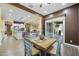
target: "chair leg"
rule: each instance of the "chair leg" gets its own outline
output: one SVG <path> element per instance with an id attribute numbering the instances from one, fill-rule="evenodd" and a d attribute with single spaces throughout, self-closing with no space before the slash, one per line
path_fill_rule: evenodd
<path id="1" fill-rule="evenodd" d="M 24 49 L 24 56 L 26 56 L 26 53 Z"/>
<path id="2" fill-rule="evenodd" d="M 40 51 L 39 56 L 41 56 L 41 52 Z"/>
<path id="3" fill-rule="evenodd" d="M 44 56 L 46 56 L 46 54 L 48 53 L 44 52 Z"/>

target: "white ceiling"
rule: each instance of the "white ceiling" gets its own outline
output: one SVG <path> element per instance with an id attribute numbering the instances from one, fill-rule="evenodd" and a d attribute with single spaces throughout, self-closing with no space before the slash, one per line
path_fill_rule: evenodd
<path id="1" fill-rule="evenodd" d="M 40 19 L 42 18 L 38 15 L 37 14 L 33 14 L 24 10 L 13 6 L 6 3 L 4 3 L 0 4 L 0 5 L 2 16 L 4 20 L 8 20 L 10 16 L 10 20 L 21 21 L 21 22 L 30 21 L 28 20 L 33 21 L 35 22 L 36 21 Z M 57 3 L 54 4 L 53 2 L 53 7 L 51 6 L 47 6 L 45 3 L 44 5 L 41 9 L 39 6 L 39 4 L 35 3 L 31 3 L 35 6 L 30 9 L 32 9 L 37 10 L 35 11 L 43 15 L 46 15 L 59 10 L 60 8 L 61 10 L 61 4 Z M 72 5 L 74 4 L 67 4 L 62 6 L 66 6 L 62 8 L 64 8 Z M 24 3 L 26 4 L 23 3 L 22 5 L 26 5 L 29 6 L 29 4 L 30 3 Z M 44 13 L 44 11 L 47 11 L 47 13 Z M 27 7 L 29 8 L 31 7 Z M 52 5 L 52 4 L 51 3 L 51 5 Z M 60 5 L 60 6 L 59 7 L 59 5 Z M 58 6 L 58 7 L 57 8 L 57 6 Z M 11 10 L 12 10 L 12 11 L 11 12 Z M 35 21 L 34 21 L 34 20 L 35 20 Z"/>
<path id="2" fill-rule="evenodd" d="M 20 3 L 20 4 L 33 10 L 44 16 L 48 14 L 52 13 L 65 8 L 71 6 L 75 4 L 73 3 L 64 3 L 66 4 L 62 3 L 56 3 L 46 4 L 42 4 L 42 7 L 40 7 L 40 3 Z"/>
<path id="3" fill-rule="evenodd" d="M 2 16 L 4 20 L 10 20 L 22 22 L 26 22 L 27 20 L 27 22 L 32 21 L 33 23 L 34 19 L 36 21 L 40 19 L 40 16 L 36 14 L 33 14 L 29 12 L 23 10 L 19 8 L 13 6 L 6 3 L 2 3 L 1 5 L 0 3 L 1 12 L 1 16 Z"/>

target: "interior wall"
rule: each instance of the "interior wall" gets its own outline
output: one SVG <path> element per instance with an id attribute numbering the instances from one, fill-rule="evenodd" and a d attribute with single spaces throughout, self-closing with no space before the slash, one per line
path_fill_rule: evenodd
<path id="1" fill-rule="evenodd" d="M 66 19 L 65 17 L 65 42 L 70 44 L 77 45 L 79 46 L 78 31 L 79 33 L 78 26 L 79 28 L 78 23 L 78 15 L 79 15 L 78 11 L 79 7 L 78 9 L 79 4 L 75 4 L 77 5 L 74 5 L 70 7 L 64 9 L 56 12 L 54 14 L 53 12 L 53 17 L 61 15 L 65 15 Z M 45 18 L 46 20 L 48 16 L 46 16 Z M 45 28 L 42 29 L 45 30 Z M 44 20 L 44 22 L 45 22 L 45 21 Z M 45 26 L 45 25 L 44 24 L 44 26 Z M 44 31 L 44 33 L 45 33 L 45 32 Z"/>
<path id="2" fill-rule="evenodd" d="M 79 44 L 79 4 L 78 6 L 78 46 Z"/>

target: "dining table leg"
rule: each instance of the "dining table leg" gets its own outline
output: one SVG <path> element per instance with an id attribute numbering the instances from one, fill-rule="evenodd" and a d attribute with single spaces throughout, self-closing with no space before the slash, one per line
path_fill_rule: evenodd
<path id="1" fill-rule="evenodd" d="M 44 50 L 44 56 L 46 56 L 46 52 Z"/>
<path id="2" fill-rule="evenodd" d="M 46 56 L 46 52 L 45 51 L 41 51 L 41 56 Z"/>

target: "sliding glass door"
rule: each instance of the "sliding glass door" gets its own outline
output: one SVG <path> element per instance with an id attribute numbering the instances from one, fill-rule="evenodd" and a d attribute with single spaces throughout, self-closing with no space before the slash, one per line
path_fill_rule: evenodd
<path id="1" fill-rule="evenodd" d="M 65 16 L 60 16 L 58 17 L 52 18 L 48 20 L 45 21 L 45 35 L 46 37 L 50 37 L 57 38 L 59 36 L 63 36 L 64 39 L 65 35 Z"/>
<path id="2" fill-rule="evenodd" d="M 53 22 L 51 22 L 47 21 L 46 23 L 45 21 L 45 36 L 48 37 L 53 37 Z"/>

